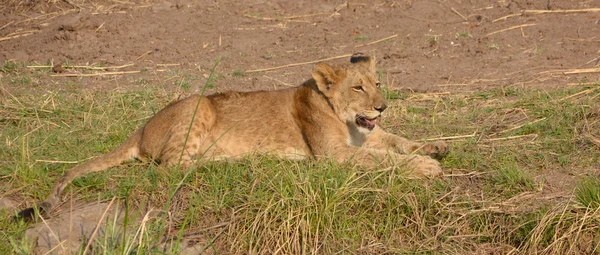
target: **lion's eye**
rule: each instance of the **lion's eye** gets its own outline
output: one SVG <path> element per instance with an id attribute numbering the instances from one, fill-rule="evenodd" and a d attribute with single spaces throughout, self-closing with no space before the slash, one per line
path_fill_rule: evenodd
<path id="1" fill-rule="evenodd" d="M 381 87 L 381 83 L 380 82 L 376 82 L 376 87 L 379 88 Z"/>
<path id="2" fill-rule="evenodd" d="M 361 86 L 356 86 L 351 88 L 354 89 L 352 90 L 359 92 L 364 91 L 364 88 Z"/>

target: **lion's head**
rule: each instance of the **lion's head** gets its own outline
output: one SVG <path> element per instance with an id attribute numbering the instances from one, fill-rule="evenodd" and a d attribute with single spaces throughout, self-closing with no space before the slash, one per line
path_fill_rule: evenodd
<path id="1" fill-rule="evenodd" d="M 323 63 L 316 65 L 313 71 L 312 75 L 317 84 L 318 89 L 327 97 L 339 118 L 344 122 L 355 125 L 362 132 L 368 133 L 374 129 L 378 119 L 383 111 L 387 108 L 386 101 L 379 88 L 380 83 L 376 74 L 375 63 L 374 58 L 357 54 L 351 56 L 351 63 L 339 66 L 333 66 Z"/>

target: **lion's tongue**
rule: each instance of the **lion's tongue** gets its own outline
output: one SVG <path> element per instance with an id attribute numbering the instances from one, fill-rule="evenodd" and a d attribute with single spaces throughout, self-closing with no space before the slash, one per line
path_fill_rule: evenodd
<path id="1" fill-rule="evenodd" d="M 365 119 L 367 123 L 367 127 L 370 131 L 371 130 L 375 127 L 377 120 L 377 118 L 371 119 L 369 119 L 365 118 Z"/>
<path id="2" fill-rule="evenodd" d="M 372 126 L 376 125 L 377 119 L 378 118 L 373 118 L 375 119 L 366 119 L 366 120 L 370 127 L 371 126 Z"/>

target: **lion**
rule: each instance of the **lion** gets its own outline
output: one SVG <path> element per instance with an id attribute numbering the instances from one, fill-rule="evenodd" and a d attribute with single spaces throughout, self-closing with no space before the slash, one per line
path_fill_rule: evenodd
<path id="1" fill-rule="evenodd" d="M 442 172 L 439 162 L 433 158 L 443 157 L 449 150 L 448 145 L 441 141 L 425 144 L 409 140 L 384 131 L 377 123 L 388 106 L 380 90 L 380 83 L 376 74 L 375 58 L 355 53 L 349 63 L 338 65 L 319 63 L 314 67 L 311 78 L 297 87 L 271 91 L 243 92 L 229 92 L 205 96 L 195 95 L 169 104 L 129 137 L 126 141 L 113 151 L 68 170 L 55 184 L 46 199 L 35 206 L 19 212 L 18 218 L 33 219 L 36 210 L 42 213 L 50 212 L 61 200 L 64 188 L 77 177 L 111 168 L 130 160 L 153 161 L 165 166 L 191 167 L 200 159 L 204 160 L 235 159 L 253 153 L 273 154 L 287 159 L 330 158 L 340 163 L 347 162 L 373 168 L 395 166 L 406 168 L 408 174 L 416 176 L 433 177 L 439 176 Z"/>

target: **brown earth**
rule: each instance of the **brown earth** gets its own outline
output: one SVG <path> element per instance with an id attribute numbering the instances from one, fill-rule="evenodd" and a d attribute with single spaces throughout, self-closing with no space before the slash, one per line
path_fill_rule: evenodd
<path id="1" fill-rule="evenodd" d="M 50 0 L 0 0 L 0 63 L 14 62 L 29 66 L 31 82 L 21 83 L 9 72 L 0 72 L 0 86 L 11 93 L 44 93 L 48 91 L 83 89 L 117 89 L 162 88 L 190 93 L 199 91 L 206 81 L 217 57 L 221 59 L 216 71 L 215 91 L 234 90 L 265 90 L 294 86 L 309 78 L 313 65 L 303 63 L 338 57 L 347 62 L 345 55 L 360 52 L 376 55 L 383 82 L 396 89 L 426 92 L 461 92 L 513 86 L 544 88 L 561 87 L 600 80 L 600 8 L 600 0 L 583 1 L 567 0 L 506 0 L 484 1 L 480 0 L 314 1 L 209 1 L 175 0 L 168 1 Z M 284 65 L 291 66 L 264 72 L 247 71 Z M 581 12 L 565 13 L 559 10 L 587 9 Z M 93 71 L 92 66 L 104 67 Z M 49 246 L 38 241 L 38 246 Z"/>
<path id="2" fill-rule="evenodd" d="M 600 13 L 597 9 L 574 13 L 555 12 L 564 9 L 586 9 L 600 7 L 600 1 L 550 0 L 527 1 L 521 0 L 478 1 L 474 0 L 430 1 L 405 0 L 395 1 L 209 1 L 174 0 L 170 1 L 25 1 L 3 0 L 0 17 L 0 61 L 16 61 L 30 65 L 63 65 L 53 69 L 60 75 L 100 73 L 96 70 L 67 68 L 71 66 L 97 66 L 112 67 L 133 64 L 122 68 L 108 68 L 104 71 L 133 71 L 138 73 L 84 77 L 53 77 L 48 68 L 31 68 L 35 78 L 28 86 L 3 80 L 4 85 L 15 91 L 75 89 L 83 88 L 100 89 L 148 87 L 190 88 L 193 93 L 203 85 L 215 60 L 221 58 L 217 71 L 216 91 L 270 89 L 296 85 L 308 78 L 312 65 L 308 64 L 244 75 L 243 71 L 293 64 L 339 56 L 359 51 L 377 55 L 383 81 L 398 89 L 421 91 L 471 91 L 485 87 L 518 86 L 553 87 L 599 80 L 599 72 L 583 73 L 582 69 L 598 67 L 600 52 Z M 555 11 L 538 14 L 523 10 Z M 380 42 L 376 41 L 391 36 L 396 37 Z M 576 74 L 566 74 L 570 70 Z"/>

